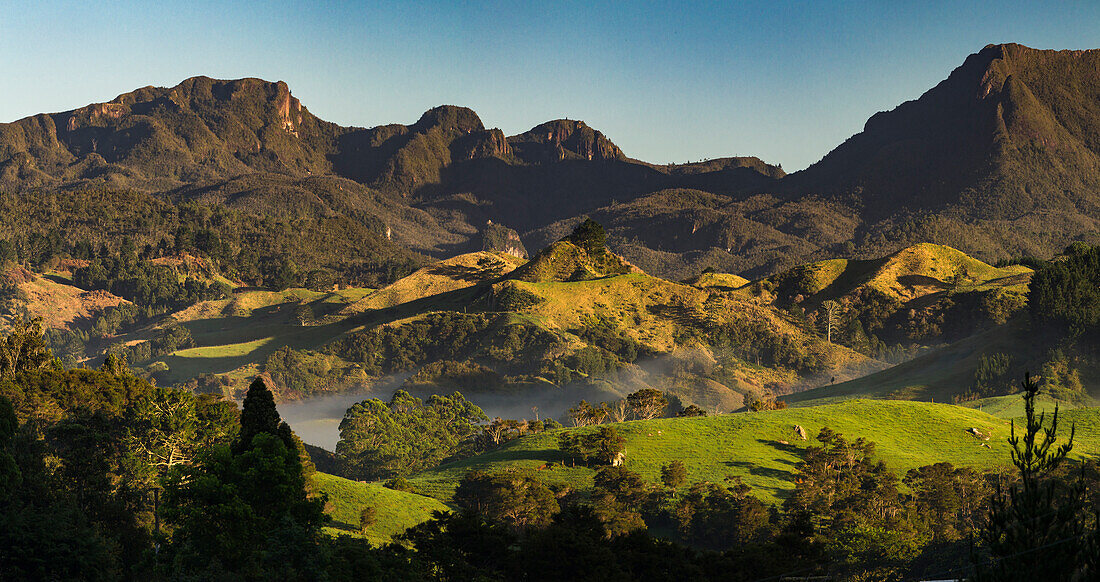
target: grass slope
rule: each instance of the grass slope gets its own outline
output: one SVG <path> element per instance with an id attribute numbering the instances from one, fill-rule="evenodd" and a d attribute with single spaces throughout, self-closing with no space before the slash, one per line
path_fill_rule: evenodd
<path id="1" fill-rule="evenodd" d="M 744 413 L 710 417 L 632 421 L 614 425 L 626 440 L 626 467 L 641 474 L 649 482 L 659 482 L 660 466 L 678 458 L 688 467 L 688 483 L 701 480 L 720 481 L 728 475 L 739 476 L 766 502 L 778 502 L 794 488 L 793 478 L 801 449 L 811 444 L 820 427 L 827 426 L 849 438 L 864 437 L 878 444 L 878 455 L 899 475 L 912 468 L 943 461 L 962 466 L 990 467 L 1009 463 L 1009 421 L 977 410 L 945 404 L 895 401 L 854 400 L 836 404 L 748 414 Z M 441 499 L 449 499 L 462 476 L 471 469 L 500 470 L 511 467 L 529 469 L 549 465 L 535 474 L 549 483 L 561 483 L 580 489 L 590 488 L 595 470 L 582 467 L 563 467 L 557 447 L 558 430 L 514 440 L 494 451 L 424 472 L 411 479 L 425 492 Z M 1100 409 L 1089 408 L 1065 412 L 1066 422 L 1077 422 L 1077 441 L 1072 455 L 1079 457 L 1100 454 Z M 966 431 L 973 427 L 992 437 L 985 442 Z M 802 441 L 794 431 L 797 424 L 807 431 L 808 440 Z"/>
<path id="2" fill-rule="evenodd" d="M 438 500 L 420 495 L 388 489 L 376 483 L 364 483 L 318 472 L 314 478 L 321 491 L 327 494 L 331 508 L 326 512 L 333 520 L 324 530 L 331 535 L 350 535 L 367 539 L 371 543 L 377 545 L 388 543 L 394 535 L 402 533 L 408 528 L 430 519 L 433 511 L 445 511 L 449 508 Z M 363 533 L 359 528 L 360 513 L 364 507 L 375 507 L 377 521 Z"/>
<path id="3" fill-rule="evenodd" d="M 802 294 L 812 303 L 851 296 L 861 289 L 870 288 L 902 303 L 906 303 L 931 296 L 940 296 L 949 291 L 960 292 L 983 291 L 997 289 L 1026 293 L 1032 269 L 1018 265 L 997 268 L 971 257 L 951 247 L 923 242 L 906 248 L 880 259 L 865 260 L 831 259 L 803 265 L 770 278 L 777 281 L 794 277 L 800 281 L 793 291 Z"/>

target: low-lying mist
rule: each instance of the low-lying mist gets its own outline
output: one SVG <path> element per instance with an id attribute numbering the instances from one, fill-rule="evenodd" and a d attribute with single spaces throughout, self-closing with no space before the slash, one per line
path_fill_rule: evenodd
<path id="1" fill-rule="evenodd" d="M 638 389 L 655 388 L 677 397 L 683 405 L 696 404 L 711 414 L 729 413 L 744 406 L 750 397 L 767 392 L 782 395 L 856 378 L 891 365 L 881 362 L 846 367 L 801 378 L 797 383 L 783 386 L 757 385 L 742 377 L 722 375 L 720 364 L 706 348 L 681 348 L 672 353 L 637 362 L 599 380 L 558 387 L 548 383 L 544 386 L 520 388 L 508 392 L 480 390 L 474 387 L 458 390 L 469 400 L 481 408 L 489 418 L 534 419 L 555 418 L 568 426 L 567 411 L 583 399 L 593 404 L 617 400 Z M 333 451 L 339 439 L 339 425 L 347 409 L 356 403 L 369 398 L 388 400 L 397 389 L 405 389 L 418 398 L 426 400 L 434 393 L 448 393 L 452 390 L 418 390 L 405 387 L 404 382 L 413 374 L 405 373 L 383 378 L 370 387 L 337 394 L 330 394 L 279 404 L 279 412 L 304 442 Z"/>

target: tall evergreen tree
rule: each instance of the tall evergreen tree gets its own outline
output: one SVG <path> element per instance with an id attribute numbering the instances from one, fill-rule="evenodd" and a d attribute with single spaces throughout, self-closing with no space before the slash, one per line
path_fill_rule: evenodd
<path id="1" fill-rule="evenodd" d="M 288 425 L 280 419 L 272 394 L 263 379 L 257 378 L 248 390 L 241 417 L 240 436 L 231 449 L 217 447 L 210 451 L 196 470 L 183 470 L 170 475 L 166 488 L 166 514 L 176 527 L 171 548 L 173 577 L 203 579 L 218 578 L 252 580 L 314 580 L 321 576 L 324 562 L 320 547 L 323 500 L 309 497 L 306 474 L 295 438 Z"/>
<path id="2" fill-rule="evenodd" d="M 1009 440 L 1012 450 L 1012 461 L 1018 472 L 1019 481 L 1007 487 L 999 486 L 990 501 L 989 521 L 982 537 L 989 554 L 987 558 L 977 559 L 975 580 L 981 581 L 1092 580 L 1099 574 L 1088 562 L 1095 562 L 1087 521 L 1092 519 L 1086 510 L 1083 479 L 1071 484 L 1052 477 L 1052 473 L 1064 463 L 1073 446 L 1075 427 L 1071 427 L 1069 438 L 1058 446 L 1058 409 L 1056 405 L 1049 427 L 1045 426 L 1045 413 L 1036 415 L 1035 402 L 1040 386 L 1025 373 L 1024 392 L 1026 424 L 1023 435 L 1018 436 L 1013 422 Z"/>
<path id="3" fill-rule="evenodd" d="M 257 377 L 250 386 L 242 405 L 240 436 L 234 446 L 234 453 L 238 454 L 250 448 L 254 437 L 258 434 L 265 433 L 279 435 L 289 429 L 281 430 L 281 418 L 276 407 L 273 394 L 262 377 Z M 288 447 L 293 444 L 287 443 Z"/>

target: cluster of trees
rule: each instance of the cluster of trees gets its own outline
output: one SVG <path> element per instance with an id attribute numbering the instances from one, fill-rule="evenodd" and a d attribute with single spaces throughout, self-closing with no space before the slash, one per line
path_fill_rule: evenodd
<path id="1" fill-rule="evenodd" d="M 1100 247 L 1092 247 L 1082 244 L 1076 244 L 1067 248 L 1063 256 L 1042 266 L 1033 276 L 1029 287 L 1028 306 L 1034 321 L 1041 324 L 1056 325 L 1073 336 L 1095 333 L 1100 323 L 1100 286 L 1096 285 L 1100 277 Z"/>
<path id="2" fill-rule="evenodd" d="M 111 365 L 102 370 L 61 370 L 34 327 L 18 327 L 2 340 L 5 365 L 0 372 L 0 483 L 0 547 L 0 570 L 13 579 L 149 579 L 164 562 L 159 562 L 153 544 L 162 542 L 170 527 L 157 531 L 156 498 L 165 476 L 195 462 L 206 448 L 236 436 L 236 404 L 171 388 L 157 388 L 128 374 L 125 367 Z"/>
<path id="3" fill-rule="evenodd" d="M 221 204 L 201 204 L 189 201 L 175 202 L 145 192 L 84 187 L 67 190 L 62 194 L 27 190 L 6 194 L 0 206 L 0 248 L 0 265 L 17 263 L 39 272 L 63 257 L 86 260 L 117 255 L 125 243 L 134 246 L 142 260 L 187 253 L 211 259 L 222 274 L 254 286 L 281 287 L 314 285 L 324 287 L 339 283 L 380 286 L 406 275 L 426 263 L 426 259 L 385 240 L 385 226 L 377 217 L 361 212 L 307 213 L 290 218 L 231 209 Z M 314 265 L 310 270 L 297 265 Z"/>
<path id="4" fill-rule="evenodd" d="M 618 434 L 615 427 L 601 426 L 594 431 L 581 434 L 574 431 L 566 431 L 559 434 L 558 439 L 559 450 L 563 457 L 563 463 L 566 459 L 573 466 L 577 465 L 578 460 L 583 464 L 607 465 L 612 464 L 625 447 L 625 439 Z"/>
<path id="5" fill-rule="evenodd" d="M 541 420 L 528 420 L 504 419 L 497 417 L 483 427 L 482 437 L 483 441 L 480 449 L 485 450 L 526 435 L 539 433 L 548 430 L 561 428 L 561 424 L 553 419 Z"/>
<path id="6" fill-rule="evenodd" d="M 480 424 L 490 420 L 480 408 L 466 400 L 461 393 L 455 392 L 449 396 L 433 395 L 425 402 L 400 389 L 386 402 L 379 399 L 367 399 L 349 408 L 340 424 L 340 439 L 336 448 L 337 459 L 345 476 L 356 479 L 374 480 L 408 475 L 433 466 L 464 451 L 469 454 L 477 437 L 482 431 Z"/>
<path id="7" fill-rule="evenodd" d="M 433 360 L 463 360 L 478 357 L 506 364 L 533 359 L 535 354 L 558 342 L 556 337 L 534 325 L 511 323 L 506 317 L 495 314 L 465 314 L 446 312 L 430 314 L 420 319 L 399 326 L 379 328 L 352 334 L 327 346 L 324 351 L 348 361 L 360 364 L 367 373 L 378 375 L 404 371 Z"/>
<path id="8" fill-rule="evenodd" d="M 218 281 L 208 281 L 186 276 L 182 282 L 176 270 L 165 265 L 156 265 L 147 260 L 139 260 L 133 246 L 124 244 L 117 256 L 98 256 L 85 267 L 78 268 L 73 271 L 73 280 L 76 285 L 85 289 L 102 289 L 128 300 L 153 315 L 174 310 L 202 301 L 228 297 L 232 290 L 228 285 Z"/>
<path id="9" fill-rule="evenodd" d="M 644 388 L 631 393 L 625 398 L 593 405 L 583 400 L 568 410 L 567 415 L 574 426 L 585 426 L 601 424 L 605 422 L 621 422 L 633 419 L 646 420 L 663 416 L 670 406 L 670 399 L 658 389 Z M 706 413 L 695 406 L 683 408 L 678 399 L 674 399 L 678 410 L 678 416 L 702 416 Z"/>

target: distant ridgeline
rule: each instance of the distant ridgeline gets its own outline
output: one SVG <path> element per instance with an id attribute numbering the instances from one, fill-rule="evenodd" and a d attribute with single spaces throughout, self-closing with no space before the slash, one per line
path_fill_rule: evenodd
<path id="1" fill-rule="evenodd" d="M 7 322 L 26 314 L 43 318 L 52 347 L 70 364 L 98 361 L 112 351 L 161 382 L 186 382 L 201 390 L 240 391 L 257 368 L 280 375 L 281 399 L 376 383 L 380 376 L 399 373 L 421 386 L 461 385 L 471 378 L 492 389 L 581 385 L 617 393 L 625 382 L 652 384 L 704 404 L 737 408 L 748 398 L 840 382 L 999 325 L 1018 326 L 1031 269 L 1072 244 L 1100 244 L 1100 121 L 1091 107 L 1100 97 L 1091 77 L 1100 65 L 1100 51 L 1042 51 L 1011 44 L 985 47 L 921 97 L 870 118 L 865 128 L 811 167 L 791 175 L 754 157 L 725 158 L 658 166 L 630 158 L 603 133 L 575 120 L 553 120 L 513 137 L 488 127 L 469 109 L 449 105 L 432 108 L 412 124 L 346 128 L 317 118 L 280 82 L 191 78 L 172 88 L 147 87 L 71 111 L 38 115 L 0 126 L 0 307 Z M 967 354 L 961 381 L 970 395 L 987 394 L 987 377 L 1008 374 L 1004 351 Z M 1089 367 L 1067 354 L 1014 362 L 1057 363 L 1047 377 Z M 410 328 L 451 342 L 430 346 Z"/>
<path id="2" fill-rule="evenodd" d="M 402 248 L 438 258 L 480 249 L 511 248 L 542 248 L 568 233 L 586 215 L 608 227 L 611 249 L 648 272 L 681 280 L 706 268 L 762 276 L 808 261 L 833 257 L 872 259 L 920 242 L 946 244 L 988 262 L 1026 255 L 1048 258 L 1076 240 L 1099 243 L 1096 192 L 1100 191 L 1100 122 L 1089 104 L 1100 98 L 1100 88 L 1088 81 L 1100 63 L 1099 51 L 1042 51 L 1008 43 L 983 48 L 921 97 L 871 117 L 863 129 L 811 167 L 791 175 L 754 157 L 723 158 L 679 165 L 655 165 L 632 159 L 600 132 L 579 121 L 556 119 L 513 137 L 485 127 L 476 112 L 457 106 L 434 107 L 411 125 L 389 124 L 368 129 L 339 126 L 319 119 L 293 97 L 285 83 L 248 79 L 225 81 L 196 76 L 170 88 L 147 87 L 71 111 L 38 115 L 0 126 L 0 189 L 11 195 L 30 190 L 70 197 L 92 188 L 110 198 L 132 190 L 178 205 L 191 202 L 219 213 L 222 206 L 265 224 L 260 232 L 281 228 L 302 233 L 301 242 L 257 252 L 294 261 L 302 279 L 317 267 L 333 271 L 338 280 L 357 282 L 393 271 L 386 260 L 417 260 Z M 57 201 L 60 220 L 34 224 L 21 238 L 61 231 L 64 240 L 84 224 L 94 233 L 110 228 Z M 182 247 L 175 231 L 160 232 L 151 241 L 137 223 L 127 221 L 133 238 Z M 21 205 L 5 201 L 4 215 L 17 217 Z M 237 242 L 216 222 L 213 229 L 232 246 Z M 516 230 L 522 243 L 515 243 L 497 225 Z M 353 265 L 334 264 L 329 255 L 340 255 Z M 340 237 L 364 244 L 341 246 Z M 17 247 L 42 245 L 20 240 Z"/>

